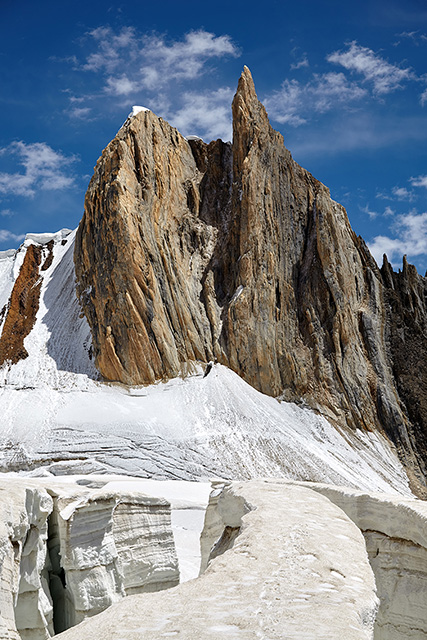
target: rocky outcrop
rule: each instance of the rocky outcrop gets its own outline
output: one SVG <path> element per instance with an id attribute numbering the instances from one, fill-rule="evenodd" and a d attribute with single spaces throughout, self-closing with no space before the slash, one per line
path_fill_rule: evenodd
<path id="1" fill-rule="evenodd" d="M 30 332 L 33 327 L 39 306 L 39 302 L 41 283 L 39 272 L 42 256 L 42 247 L 31 244 L 27 250 L 18 276 L 15 282 L 7 309 L 0 341 L 0 366 L 7 360 L 13 364 L 27 357 L 28 353 L 24 345 L 24 339 Z"/>
<path id="2" fill-rule="evenodd" d="M 172 377 L 179 374 L 184 363 L 197 360 L 208 361 L 214 357 L 212 330 L 207 310 L 201 299 L 203 277 L 216 244 L 218 231 L 199 217 L 203 189 L 202 180 L 216 182 L 214 172 L 222 179 L 230 164 L 229 146 L 219 142 L 203 147 L 199 161 L 205 172 L 199 171 L 189 143 L 172 127 L 147 110 L 132 118 L 104 152 L 97 166 L 86 196 L 85 213 L 77 234 L 75 258 L 79 296 L 92 329 L 97 366 L 105 379 L 134 384 L 149 383 L 163 377 Z M 218 162 L 224 166 L 224 171 L 217 167 Z"/>
<path id="3" fill-rule="evenodd" d="M 145 384 L 177 375 L 197 360 L 204 362 L 214 359 L 229 366 L 262 393 L 306 403 L 343 427 L 383 430 L 395 442 L 415 484 L 425 479 L 425 453 L 426 429 L 424 409 L 409 409 L 407 405 L 425 406 L 425 391 L 421 385 L 413 389 L 404 376 L 395 347 L 391 346 L 395 330 L 388 306 L 397 289 L 384 284 L 384 278 L 362 240 L 353 233 L 344 208 L 330 199 L 329 190 L 292 160 L 281 135 L 271 128 L 265 109 L 258 100 L 249 70 L 244 68 L 233 103 L 233 143 L 186 141 L 174 128 L 147 110 L 129 119 L 100 157 L 86 196 L 85 211 L 76 240 L 75 259 L 79 298 L 91 327 L 97 366 L 104 379 L 131 384 Z M 426 332 L 418 325 L 414 359 L 418 340 L 426 350 Z M 412 312 L 405 301 L 403 314 Z"/>
<path id="4" fill-rule="evenodd" d="M 397 273 L 393 271 L 385 255 L 381 270 L 384 287 L 384 297 L 386 316 L 386 345 L 399 396 L 404 405 L 411 424 L 410 437 L 420 465 L 426 476 L 427 456 L 427 289 L 427 279 L 419 275 L 414 266 L 407 263 L 406 256 L 403 260 L 403 269 Z M 406 446 L 397 433 L 394 438 L 402 450 Z"/>

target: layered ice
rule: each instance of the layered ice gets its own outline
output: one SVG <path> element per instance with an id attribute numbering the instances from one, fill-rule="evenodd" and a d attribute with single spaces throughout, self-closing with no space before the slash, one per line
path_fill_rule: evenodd
<path id="1" fill-rule="evenodd" d="M 53 507 L 53 501 L 43 487 L 27 486 L 23 483 L 14 481 L 0 484 L 0 638 L 15 640 L 23 639 L 44 640 L 53 634 L 53 607 L 44 569 L 47 557 L 48 517 Z"/>
<path id="2" fill-rule="evenodd" d="M 201 577 L 161 593 L 132 596 L 78 627 L 59 636 L 65 640 L 89 637 L 93 640 L 130 640 L 138 637 L 150 640 L 175 636 L 185 639 L 216 640 L 220 637 L 245 640 L 261 638 L 296 640 L 328 640 L 341 637 L 347 640 L 367 640 L 373 638 L 373 627 L 378 604 L 373 574 L 368 561 L 363 537 L 354 523 L 338 508 L 327 499 L 304 487 L 253 481 L 246 483 L 233 483 L 222 491 L 216 506 L 223 526 L 240 530 L 231 545 L 224 544 L 221 554 L 217 554 Z"/>
<path id="3" fill-rule="evenodd" d="M 200 564 L 199 541 L 209 489 L 207 485 L 197 484 L 194 488 L 187 483 L 156 483 L 116 478 L 68 478 L 61 482 L 55 479 L 21 479 L 6 473 L 0 479 L 0 637 L 16 640 L 44 640 L 98 613 L 128 595 L 165 589 L 179 584 L 181 564 L 184 579 L 196 577 Z M 179 516 L 171 521 L 171 503 L 164 496 L 171 498 L 173 511 Z M 186 537 L 184 549 L 182 532 Z"/>
<path id="4" fill-rule="evenodd" d="M 343 488 L 311 484 L 306 485 L 325 496 L 345 512 L 363 533 L 371 565 L 374 572 L 380 604 L 375 627 L 375 640 L 418 640 L 427 636 L 427 503 L 423 501 L 369 493 Z"/>
<path id="5" fill-rule="evenodd" d="M 0 639 L 45 640 L 55 633 L 66 639 L 89 637 L 93 640 L 155 638 L 176 635 L 185 638 L 217 638 L 219 633 L 231 638 L 275 638 L 328 640 L 332 638 L 390 640 L 417 640 L 427 634 L 426 588 L 427 566 L 427 505 L 420 500 L 315 483 L 270 479 L 241 482 L 215 481 L 206 511 L 209 484 L 107 476 L 24 478 L 6 473 L 0 479 Z M 184 571 L 186 581 L 178 586 L 178 567 Z M 198 549 L 203 515 L 204 524 Z"/>

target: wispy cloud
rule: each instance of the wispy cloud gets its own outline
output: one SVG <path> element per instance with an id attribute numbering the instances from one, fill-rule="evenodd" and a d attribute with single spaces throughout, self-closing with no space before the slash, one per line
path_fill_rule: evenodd
<path id="1" fill-rule="evenodd" d="M 372 83 L 375 94 L 380 95 L 386 94 L 394 91 L 402 87 L 404 82 L 415 77 L 413 71 L 409 68 L 402 68 L 389 62 L 378 55 L 372 50 L 366 47 L 360 46 L 355 40 L 347 45 L 347 49 L 333 52 L 327 56 L 327 60 L 332 63 L 339 64 L 349 71 L 358 73 L 362 75 L 365 81 Z"/>
<path id="2" fill-rule="evenodd" d="M 407 201 L 411 202 L 413 201 L 415 196 L 413 192 L 404 187 L 394 186 L 392 189 L 392 193 L 394 197 L 398 200 L 403 201 Z"/>
<path id="3" fill-rule="evenodd" d="M 74 182 L 74 178 L 68 174 L 68 166 L 76 159 L 72 156 L 66 156 L 55 150 L 45 143 L 37 143 L 27 144 L 20 141 L 13 143 L 6 148 L 0 149 L 1 154 L 7 153 L 16 157 L 18 162 L 23 168 L 23 173 L 0 173 L 0 193 L 30 197 L 34 196 L 37 190 L 60 190 L 70 188 Z"/>
<path id="4" fill-rule="evenodd" d="M 218 35 L 202 30 L 188 32 L 181 41 L 167 41 L 165 37 L 160 35 L 139 35 L 133 27 L 122 28 L 117 34 L 111 27 L 101 26 L 87 34 L 95 41 L 96 50 L 87 57 L 81 68 L 86 71 L 101 72 L 105 77 L 105 92 L 119 96 L 128 95 L 140 89 L 157 90 L 172 81 L 191 80 L 200 76 L 205 71 L 207 60 L 229 56 L 239 56 L 239 51 L 228 35 Z"/>
<path id="5" fill-rule="evenodd" d="M 309 61 L 306 53 L 304 53 L 300 59 L 296 62 L 291 64 L 290 66 L 291 70 L 297 70 L 303 68 L 308 68 L 309 66 Z"/>
<path id="6" fill-rule="evenodd" d="M 332 72 L 320 75 L 314 74 L 312 79 L 304 85 L 296 80 L 284 80 L 280 90 L 271 94 L 264 99 L 264 103 L 271 117 L 278 122 L 296 126 L 303 124 L 313 112 L 324 113 L 339 105 L 345 105 L 361 99 L 366 95 L 366 90 L 347 80 L 344 74 Z"/>
<path id="7" fill-rule="evenodd" d="M 25 235 L 23 234 L 15 234 L 5 229 L 0 229 L 0 242 L 20 242 L 24 239 Z"/>
<path id="8" fill-rule="evenodd" d="M 0 216 L 5 217 L 11 217 L 15 215 L 15 212 L 12 210 L 8 208 L 6 208 L 1 210 L 0 211 Z"/>
<path id="9" fill-rule="evenodd" d="M 132 104 L 143 104 L 168 120 L 186 133 L 190 131 L 204 137 L 230 136 L 230 90 L 226 87 L 216 91 L 207 91 L 206 83 L 201 82 L 216 61 L 239 56 L 240 52 L 229 35 L 217 35 L 202 29 L 188 32 L 179 39 L 168 39 L 165 35 L 140 33 L 134 27 L 125 27 L 118 30 L 108 26 L 100 26 L 86 34 L 83 44 L 93 50 L 72 67 L 85 77 L 91 88 L 84 96 L 77 96 L 70 89 L 70 104 L 66 112 L 73 121 L 96 119 L 100 102 L 108 101 L 109 108 L 129 109 Z"/>
<path id="10" fill-rule="evenodd" d="M 421 175 L 417 177 L 412 177 L 410 180 L 412 186 L 417 187 L 423 187 L 427 188 L 427 175 Z"/>
<path id="11" fill-rule="evenodd" d="M 405 187 L 397 186 L 397 185 L 391 188 L 391 193 L 383 192 L 376 192 L 376 198 L 384 200 L 413 202 L 416 196 L 414 192 L 410 190 Z"/>
<path id="12" fill-rule="evenodd" d="M 175 112 L 169 111 L 168 118 L 171 124 L 177 128 L 185 135 L 195 134 L 207 140 L 219 138 L 226 140 L 231 140 L 231 103 L 234 92 L 231 88 L 222 88 L 216 91 L 201 93 L 189 92 L 182 95 L 182 106 Z"/>
<path id="13" fill-rule="evenodd" d="M 401 260 L 402 256 L 406 254 L 409 258 L 427 254 L 427 212 L 419 214 L 414 209 L 410 212 L 396 216 L 392 228 L 393 236 L 378 235 L 368 245 L 377 262 L 381 265 L 383 253 L 387 254 L 388 258 L 392 263 Z"/>
<path id="14" fill-rule="evenodd" d="M 395 213 L 395 212 L 390 206 L 386 206 L 383 212 L 384 213 L 381 213 L 377 211 L 372 210 L 369 205 L 370 204 L 368 204 L 363 207 L 361 205 L 360 210 L 363 212 L 368 215 L 370 219 L 374 219 L 380 216 L 385 217 L 393 217 Z"/>
<path id="15" fill-rule="evenodd" d="M 74 107 L 66 111 L 68 115 L 68 116 L 73 119 L 78 120 L 86 120 L 90 119 L 91 114 L 93 110 L 89 107 Z"/>
<path id="16" fill-rule="evenodd" d="M 397 37 L 410 40 L 417 46 L 421 44 L 427 44 L 427 34 L 423 33 L 418 30 L 414 31 L 405 31 L 398 34 L 397 33 Z M 398 44 L 400 43 L 395 43 Z"/>
<path id="17" fill-rule="evenodd" d="M 420 98 L 420 102 L 423 107 L 427 102 L 427 89 L 426 89 L 421 93 Z"/>
<path id="18" fill-rule="evenodd" d="M 366 206 L 362 207 L 360 207 L 360 210 L 364 213 L 368 215 L 370 219 L 374 219 L 378 217 L 380 215 L 379 212 L 371 210 L 369 207 L 368 203 Z"/>

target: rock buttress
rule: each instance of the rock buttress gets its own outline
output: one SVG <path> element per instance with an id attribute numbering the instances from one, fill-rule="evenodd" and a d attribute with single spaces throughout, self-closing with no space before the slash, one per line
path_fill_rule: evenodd
<path id="1" fill-rule="evenodd" d="M 222 213 L 216 206 L 228 192 L 226 182 L 230 180 L 230 148 L 220 141 L 211 143 L 193 142 L 194 155 L 190 143 L 166 122 L 147 111 L 134 116 L 106 149 L 98 162 L 85 199 L 85 212 L 77 234 L 75 256 L 78 294 L 92 330 L 97 368 L 105 379 L 131 384 L 147 384 L 159 379 L 178 375 L 187 364 L 198 360 L 207 361 L 220 356 L 216 326 L 220 313 L 210 279 L 204 274 L 217 246 Z M 207 202 L 215 201 L 210 207 L 203 206 L 203 193 Z M 211 194 L 221 186 L 218 198 Z"/>
<path id="2" fill-rule="evenodd" d="M 417 461 L 427 477 L 427 309 L 427 279 L 418 274 L 415 267 L 407 263 L 406 256 L 403 260 L 403 269 L 397 273 L 392 270 L 385 255 L 381 271 L 384 284 L 384 295 L 386 315 L 386 342 L 390 360 L 400 399 L 403 403 L 410 421 L 409 434 L 413 448 L 417 455 Z M 399 429 L 390 435 L 400 450 L 405 451 L 406 446 Z"/>
<path id="3" fill-rule="evenodd" d="M 42 248 L 31 243 L 26 251 L 22 266 L 14 285 L 9 302 L 0 340 L 0 365 L 7 361 L 16 364 L 19 360 L 27 358 L 28 353 L 24 345 L 24 339 L 32 330 L 39 307 L 39 302 L 42 279 L 39 272 L 42 256 Z M 50 246 L 48 260 L 53 248 Z"/>

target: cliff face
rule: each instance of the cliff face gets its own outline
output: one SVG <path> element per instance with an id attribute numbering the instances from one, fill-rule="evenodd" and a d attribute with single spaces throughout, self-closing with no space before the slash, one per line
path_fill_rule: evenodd
<path id="1" fill-rule="evenodd" d="M 206 145 L 196 142 L 199 169 L 189 143 L 174 129 L 147 110 L 133 118 L 105 150 L 97 166 L 86 196 L 85 213 L 77 235 L 75 259 L 79 296 L 92 329 L 97 365 L 104 378 L 131 384 L 142 384 L 179 374 L 183 363 L 199 360 L 207 361 L 220 354 L 214 337 L 216 304 L 212 310 L 202 298 L 202 281 L 217 242 L 218 228 L 204 221 L 201 203 L 206 183 L 209 187 L 206 199 L 213 198 L 219 179 L 226 193 L 230 176 L 230 147 L 219 141 Z M 215 205 L 206 215 L 215 217 Z"/>
<path id="2" fill-rule="evenodd" d="M 76 239 L 75 260 L 79 298 L 92 330 L 97 367 L 104 378 L 130 384 L 144 384 L 176 375 L 196 360 L 207 361 L 215 359 L 232 368 L 259 391 L 290 400 L 303 400 L 341 426 L 383 429 L 396 444 L 410 469 L 421 479 L 424 473 L 426 429 L 426 397 L 423 385 L 412 385 L 414 363 L 404 355 L 409 343 L 415 360 L 426 351 L 425 280 L 407 268 L 408 275 L 395 275 L 386 266 L 381 273 L 362 241 L 353 234 L 344 209 L 330 198 L 328 189 L 293 161 L 281 135 L 272 129 L 265 110 L 257 98 L 250 72 L 245 67 L 233 103 L 233 143 L 187 141 L 173 128 L 147 110 L 130 119 L 102 154 L 87 193 L 84 215 Z"/>
<path id="3" fill-rule="evenodd" d="M 404 406 L 411 424 L 409 434 L 423 472 L 427 477 L 427 392 L 426 388 L 427 374 L 427 279 L 419 275 L 413 265 L 409 265 L 404 256 L 402 272 L 394 273 L 384 255 L 384 262 L 381 270 L 384 286 L 384 298 L 386 314 L 386 342 L 389 360 L 400 399 Z M 396 439 L 400 442 L 400 432 Z"/>

